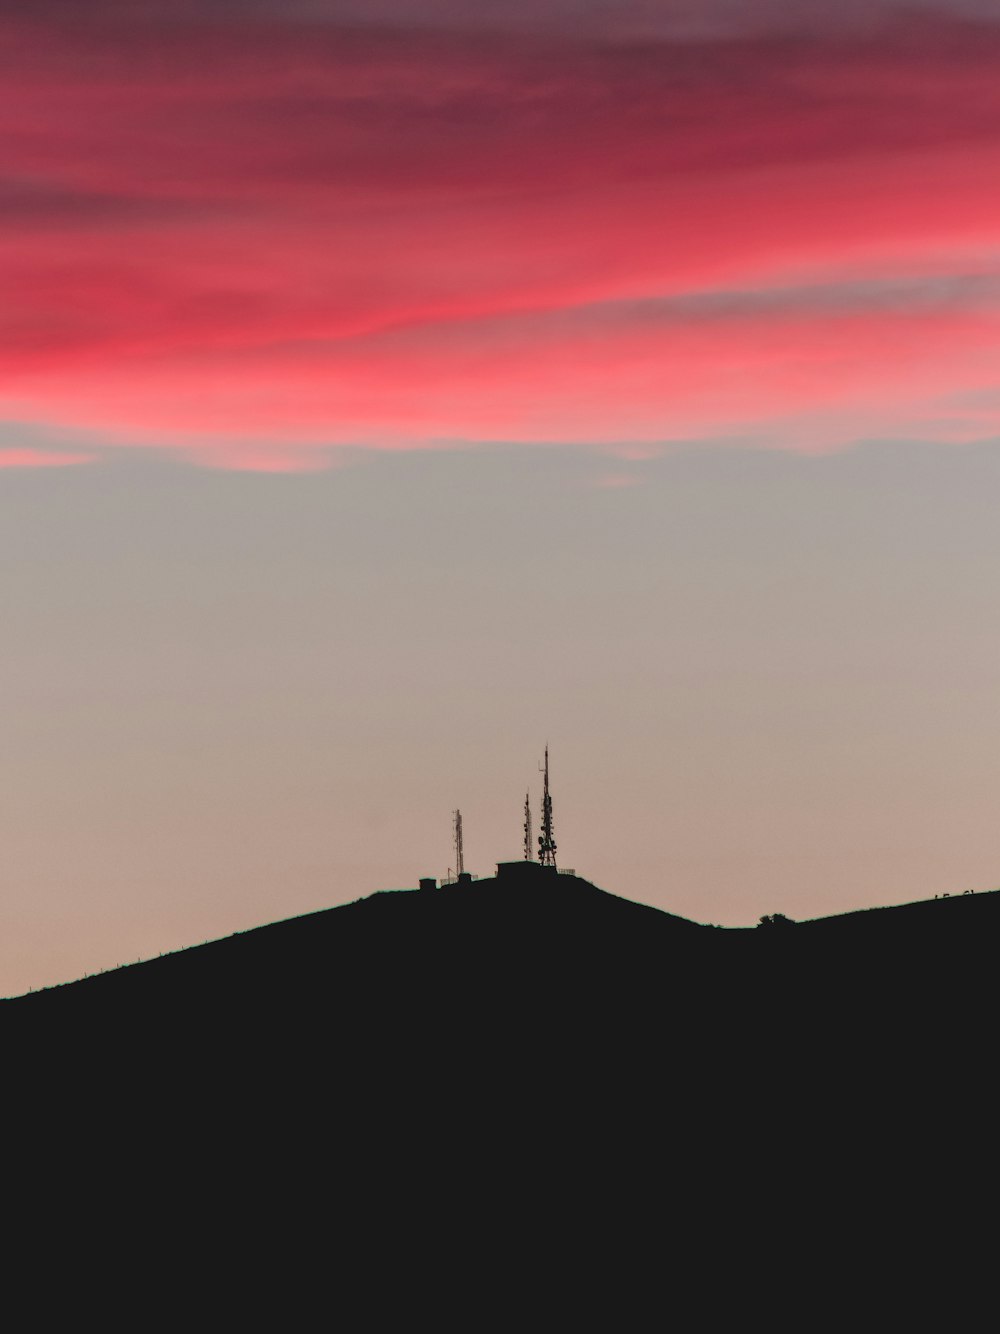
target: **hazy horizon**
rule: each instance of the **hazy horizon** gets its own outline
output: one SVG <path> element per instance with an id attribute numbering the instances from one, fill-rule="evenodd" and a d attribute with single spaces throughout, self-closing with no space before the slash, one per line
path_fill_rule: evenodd
<path id="1" fill-rule="evenodd" d="M 96 469 L 10 475 L 0 493 L 4 593 L 6 714 L 0 826 L 4 863 L 4 991 L 56 980 L 444 873 L 451 862 L 451 810 L 463 809 L 468 868 L 480 874 L 520 854 L 524 789 L 539 797 L 538 762 L 549 741 L 559 859 L 602 887 L 702 921 L 749 925 L 767 911 L 802 917 L 992 886 L 1000 879 L 993 814 L 1000 783 L 995 688 L 1000 638 L 984 568 L 1000 568 L 1000 447 L 873 446 L 819 459 L 765 452 L 688 452 L 635 464 L 636 486 L 601 487 L 606 460 L 574 451 L 493 449 L 474 454 L 381 456 L 317 477 L 214 473 L 130 459 Z"/>

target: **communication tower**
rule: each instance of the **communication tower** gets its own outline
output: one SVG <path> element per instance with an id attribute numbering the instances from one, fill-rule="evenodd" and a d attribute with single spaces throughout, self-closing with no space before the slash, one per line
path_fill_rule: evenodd
<path id="1" fill-rule="evenodd" d="M 456 873 L 459 877 L 464 874 L 464 868 L 463 831 L 462 818 L 460 810 L 454 810 L 454 840 L 456 863 Z"/>
<path id="2" fill-rule="evenodd" d="M 524 809 L 524 822 L 523 826 L 524 838 L 524 860 L 529 863 L 533 858 L 532 816 L 530 806 L 530 790 L 526 795 Z"/>
<path id="3" fill-rule="evenodd" d="M 541 830 L 538 841 L 539 849 L 539 860 L 542 865 L 556 868 L 556 845 L 553 826 L 552 803 L 549 788 L 549 770 L 548 747 L 546 746 L 543 770 L 544 782 L 541 815 Z"/>

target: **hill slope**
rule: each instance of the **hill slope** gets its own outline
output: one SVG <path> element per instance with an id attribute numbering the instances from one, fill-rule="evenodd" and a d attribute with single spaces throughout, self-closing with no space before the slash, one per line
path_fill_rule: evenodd
<path id="1" fill-rule="evenodd" d="M 993 962 L 1000 933 L 1000 893 L 951 898 L 800 923 L 736 930 L 707 927 L 606 893 L 576 876 L 535 876 L 507 881 L 490 879 L 433 891 L 381 893 L 345 906 L 297 918 L 0 1004 L 0 1024 L 11 1044 L 62 1044 L 74 1053 L 84 1039 L 89 1063 L 168 1064 L 174 1078 L 196 1078 L 212 1086 L 222 1065 L 234 1071 L 273 1062 L 287 1067 L 292 1083 L 312 1079 L 309 1053 L 332 1044 L 341 1062 L 367 1067 L 378 1052 L 384 1078 L 418 1059 L 445 1081 L 460 1061 L 493 1073 L 503 1054 L 545 1080 L 549 1054 L 557 1049 L 561 1070 L 627 1065 L 630 1082 L 642 1078 L 638 1053 L 668 1044 L 671 1062 L 688 1065 L 703 1087 L 721 1060 L 731 1072 L 755 1063 L 779 1083 L 786 1073 L 775 1065 L 775 1047 L 799 1051 L 800 1072 L 819 1059 L 828 1075 L 837 1056 L 878 1079 L 885 1035 L 890 1032 L 898 1054 L 933 1051 L 947 1061 L 994 1008 Z"/>

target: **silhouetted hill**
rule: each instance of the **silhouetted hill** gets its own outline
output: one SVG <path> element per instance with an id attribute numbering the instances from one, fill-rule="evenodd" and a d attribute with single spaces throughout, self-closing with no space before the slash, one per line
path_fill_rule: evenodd
<path id="1" fill-rule="evenodd" d="M 434 985 L 442 970 L 460 969 L 475 957 L 477 975 L 491 960 L 504 969 L 532 962 L 541 969 L 569 966 L 577 952 L 590 950 L 599 939 L 601 950 L 615 957 L 623 951 L 668 945 L 678 931 L 688 938 L 707 929 L 673 915 L 611 895 L 576 877 L 560 875 L 522 883 L 501 883 L 492 878 L 425 891 L 385 891 L 343 906 L 282 921 L 155 959 L 15 999 L 20 1015 L 39 1014 L 56 1005 L 65 1017 L 71 1006 L 104 1004 L 107 998 L 125 996 L 155 1006 L 166 989 L 197 989 L 203 999 L 238 987 L 245 999 L 267 995 L 269 1004 L 281 1004 L 290 991 L 338 991 L 357 974 L 381 974 L 386 985 L 398 986 L 403 974 L 412 975 L 418 992 Z"/>
<path id="2" fill-rule="evenodd" d="M 388 892 L 9 1001 L 0 1006 L 0 1023 L 11 1043 L 66 1043 L 85 1031 L 89 1061 L 114 1060 L 127 1048 L 133 1066 L 167 1058 L 205 1067 L 198 1077 L 209 1081 L 226 1062 L 285 1061 L 334 1040 L 342 1057 L 364 1062 L 376 1048 L 400 1067 L 416 1057 L 447 1077 L 463 1051 L 469 1068 L 500 1059 L 496 1046 L 536 1065 L 543 1079 L 550 1042 L 558 1045 L 559 1059 L 593 1066 L 669 1039 L 673 1060 L 715 1050 L 734 1066 L 749 1058 L 765 1063 L 776 1039 L 797 1046 L 804 1068 L 817 1041 L 854 1043 L 852 1061 L 879 1064 L 879 1031 L 891 1023 L 896 1045 L 942 1045 L 941 1059 L 961 1041 L 952 1021 L 964 1014 L 963 1030 L 993 1004 L 993 962 L 1000 925 L 1000 893 L 955 897 L 810 921 L 732 930 L 705 926 L 605 893 L 579 877 L 559 876 L 484 880 L 422 892 Z"/>
<path id="3" fill-rule="evenodd" d="M 687 1022 L 696 1027 L 707 1010 L 729 1009 L 741 987 L 750 988 L 735 1009 L 754 1008 L 792 982 L 817 1004 L 851 1007 L 861 988 L 867 996 L 911 985 L 908 1005 L 918 1010 L 957 987 L 968 996 L 987 979 L 981 965 L 991 957 L 1000 923 L 1000 892 L 946 898 L 795 923 L 783 919 L 755 928 L 709 927 L 602 891 L 580 877 L 561 875 L 502 881 L 492 878 L 420 892 L 381 892 L 347 905 L 276 923 L 161 957 L 0 1003 L 0 1020 L 11 1034 L 40 1025 L 101 1022 L 106 1036 L 137 1021 L 163 1023 L 172 1031 L 189 1021 L 194 1035 L 215 1019 L 255 1016 L 258 1021 L 294 1011 L 302 1024 L 323 1023 L 327 1008 L 345 1004 L 358 1022 L 376 1015 L 409 1022 L 425 1008 L 444 1006 L 435 1023 L 450 1022 L 448 1010 L 466 1011 L 471 1002 L 509 1014 L 524 1005 L 571 992 L 577 1005 L 617 1008 L 625 997 L 643 998 L 654 1007 L 631 1021 L 660 1023 L 657 1006 L 683 984 Z"/>
<path id="4" fill-rule="evenodd" d="M 772 1256 L 804 1269 L 849 1234 L 855 1266 L 876 1247 L 894 1247 L 927 1210 L 959 1208 L 956 1174 L 988 1171 L 980 1147 L 969 1165 L 963 1135 L 949 1134 L 947 1159 L 938 1149 L 941 1133 L 990 1103 L 1000 893 L 958 897 L 807 922 L 733 930 L 700 925 L 605 893 L 575 876 L 517 876 L 418 892 L 385 893 L 1 1004 L 0 1024 L 18 1143 L 83 1198 L 133 1199 L 130 1216 L 158 1248 L 195 1244 L 229 1267 L 256 1251 L 261 1234 L 285 1266 L 334 1252 L 369 1271 L 376 1253 L 391 1267 L 366 1290 L 374 1311 L 401 1282 L 422 1293 L 446 1250 L 448 1298 L 475 1288 L 455 1327 L 480 1328 L 498 1282 L 525 1296 L 526 1269 L 588 1288 L 579 1266 L 624 1250 L 703 1271 L 708 1256 L 742 1273 Z M 626 1328 L 620 1291 L 603 1323 Z M 719 1320 L 732 1318 L 732 1304 L 714 1295 Z"/>

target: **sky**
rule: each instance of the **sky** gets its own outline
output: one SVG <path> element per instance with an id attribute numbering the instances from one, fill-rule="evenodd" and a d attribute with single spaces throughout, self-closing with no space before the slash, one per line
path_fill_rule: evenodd
<path id="1" fill-rule="evenodd" d="M 767 911 L 803 917 L 1000 884 L 1000 627 L 996 613 L 1000 544 L 1000 13 L 977 1 L 502 0 L 485 7 L 445 0 L 37 0 L 28 8 L 0 0 L 0 993 L 11 994 L 446 871 L 452 809 L 462 807 L 472 870 L 519 855 L 523 795 L 549 742 L 560 860 L 607 888 L 707 922 L 750 924 Z"/>

